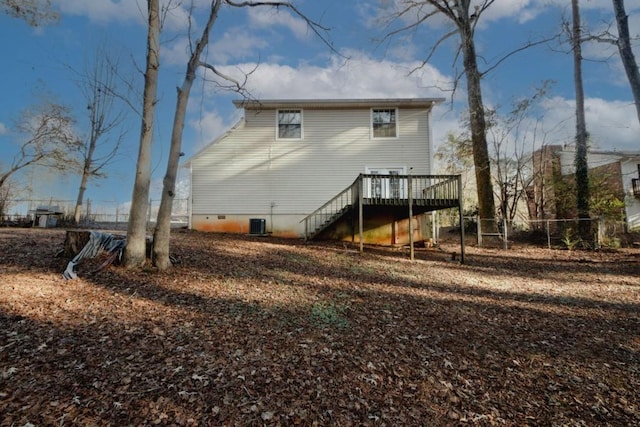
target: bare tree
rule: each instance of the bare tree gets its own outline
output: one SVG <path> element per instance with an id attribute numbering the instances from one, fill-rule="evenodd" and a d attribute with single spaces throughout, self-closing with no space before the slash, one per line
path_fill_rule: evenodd
<path id="1" fill-rule="evenodd" d="M 576 152 L 575 156 L 576 196 L 577 209 L 579 218 L 589 218 L 589 185 L 587 155 L 587 135 L 584 102 L 584 92 L 582 74 L 582 34 L 579 4 L 579 0 L 572 0 L 572 18 L 571 41 L 574 63 L 574 81 L 576 96 Z M 589 224 L 584 220 L 581 225 L 581 234 L 583 238 L 587 237 Z"/>
<path id="2" fill-rule="evenodd" d="M 460 43 L 457 54 L 462 54 L 463 67 L 467 85 L 467 97 L 470 128 L 477 187 L 479 216 L 492 224 L 495 217 L 495 210 L 490 161 L 486 136 L 486 121 L 480 81 L 483 74 L 479 71 L 474 37 L 477 24 L 484 12 L 493 4 L 495 0 L 486 0 L 478 1 L 471 10 L 471 0 L 397 0 L 402 9 L 393 16 L 397 19 L 406 18 L 413 13 L 417 17 L 414 21 L 398 30 L 393 31 L 390 35 L 413 29 L 437 15 L 446 17 L 455 28 L 437 40 L 424 63 L 428 61 L 438 47 L 447 39 L 457 34 L 460 38 Z"/>
<path id="3" fill-rule="evenodd" d="M 628 22 L 628 16 L 625 10 L 624 0 L 612 0 L 618 31 L 618 37 L 615 44 L 617 45 L 620 55 L 631 89 L 633 95 L 638 118 L 640 123 L 640 72 L 631 45 L 631 41 Z"/>
<path id="4" fill-rule="evenodd" d="M 24 111 L 14 126 L 16 133 L 22 136 L 18 151 L 7 166 L 0 169 L 0 188 L 1 190 L 9 178 L 22 169 L 32 166 L 38 166 L 52 168 L 60 171 L 71 170 L 78 166 L 74 156 L 80 144 L 79 139 L 72 133 L 72 127 L 74 120 L 67 107 L 43 100 L 43 103 Z"/>
<path id="5" fill-rule="evenodd" d="M 90 179 L 106 177 L 105 169 L 113 161 L 116 156 L 125 132 L 121 127 L 124 117 L 123 113 L 117 109 L 116 85 L 117 81 L 114 71 L 114 64 L 109 61 L 104 49 L 98 49 L 92 62 L 80 77 L 79 85 L 86 101 L 89 126 L 89 132 L 81 147 L 81 177 L 74 214 L 74 220 L 77 225 L 80 221 L 85 192 Z M 119 130 L 115 137 L 110 138 L 110 133 Z"/>
<path id="6" fill-rule="evenodd" d="M 8 14 L 14 17 L 24 20 L 29 26 L 36 27 L 48 23 L 57 22 L 59 18 L 57 11 L 53 7 L 50 0 L 0 0 L 0 7 Z"/>
<path id="7" fill-rule="evenodd" d="M 628 19 L 628 15 L 625 9 L 624 0 L 612 0 L 615 20 L 617 29 L 617 34 L 611 31 L 610 27 L 598 33 L 587 33 L 582 36 L 583 41 L 595 41 L 614 45 L 618 50 L 627 78 L 629 82 L 636 109 L 638 120 L 640 123 L 640 71 L 634 55 L 631 43 L 632 39 L 630 33 Z"/>
<path id="8" fill-rule="evenodd" d="M 244 84 L 222 73 L 215 67 L 202 59 L 203 53 L 209 42 L 209 35 L 218 17 L 221 6 L 226 5 L 237 8 L 248 7 L 259 7 L 284 8 L 288 9 L 305 21 L 313 32 L 326 42 L 320 32 L 327 30 L 308 18 L 292 4 L 286 1 L 249 1 L 211 0 L 207 20 L 200 36 L 191 47 L 191 51 L 182 85 L 177 90 L 177 100 L 172 132 L 169 156 L 166 173 L 163 180 L 163 190 L 153 238 L 153 264 L 160 269 L 166 269 L 170 267 L 169 248 L 171 214 L 175 190 L 175 185 L 182 144 L 182 138 L 188 101 L 190 93 L 198 68 L 203 67 L 222 79 L 230 83 L 234 91 L 244 93 Z"/>
<path id="9" fill-rule="evenodd" d="M 146 68 L 144 77 L 145 81 L 143 100 L 143 109 L 139 150 L 127 231 L 127 244 L 124 256 L 124 264 L 128 269 L 143 265 L 146 259 L 146 216 L 149 204 L 149 191 L 151 171 L 151 154 L 153 139 L 154 122 L 158 80 L 160 47 L 159 43 L 160 27 L 160 13 L 159 0 L 147 0 L 148 12 L 148 22 Z"/>
<path id="10" fill-rule="evenodd" d="M 518 212 L 521 202 L 527 201 L 527 191 L 535 179 L 532 161 L 533 152 L 538 143 L 538 139 L 542 139 L 544 145 L 545 134 L 540 127 L 542 119 L 533 115 L 533 110 L 546 95 L 551 82 L 545 81 L 535 92 L 532 96 L 519 99 L 513 101 L 511 110 L 505 114 L 500 114 L 495 110 L 489 110 L 485 113 L 488 119 L 488 138 L 492 144 L 492 169 L 498 190 L 495 195 L 499 202 L 499 209 L 502 218 L 510 222 L 514 220 Z"/>

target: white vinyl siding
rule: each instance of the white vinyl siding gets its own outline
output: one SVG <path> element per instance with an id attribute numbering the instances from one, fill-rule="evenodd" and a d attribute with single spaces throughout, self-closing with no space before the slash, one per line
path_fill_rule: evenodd
<path id="1" fill-rule="evenodd" d="M 371 108 L 333 110 L 304 108 L 304 140 L 277 139 L 274 130 L 277 110 L 246 111 L 245 123 L 191 160 L 192 172 L 192 214 L 253 214 L 257 215 L 278 214 L 309 214 L 352 183 L 367 165 L 400 165 L 413 168 L 413 174 L 429 174 L 430 150 L 427 109 L 399 109 L 398 133 L 403 136 L 395 140 L 370 138 Z"/>

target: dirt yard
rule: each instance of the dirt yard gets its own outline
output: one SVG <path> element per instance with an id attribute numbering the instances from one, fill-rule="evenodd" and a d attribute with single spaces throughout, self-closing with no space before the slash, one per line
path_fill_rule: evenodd
<path id="1" fill-rule="evenodd" d="M 97 259 L 78 266 L 79 279 L 64 281 L 62 273 L 69 259 L 56 257 L 64 242 L 64 230 L 0 229 L 0 426 L 135 425 L 383 425 L 390 426 L 453 425 L 640 426 L 640 250 L 589 252 L 518 248 L 510 250 L 468 248 L 466 266 L 451 260 L 456 246 L 417 250 L 415 263 L 408 260 L 408 250 L 368 247 L 361 256 L 355 246 L 179 231 L 173 234 L 172 253 L 180 262 L 171 271 L 159 273 L 150 268 L 132 272 L 113 266 L 90 276 Z"/>

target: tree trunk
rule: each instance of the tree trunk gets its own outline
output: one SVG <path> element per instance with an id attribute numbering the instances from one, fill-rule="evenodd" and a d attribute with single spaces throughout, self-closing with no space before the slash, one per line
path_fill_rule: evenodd
<path id="1" fill-rule="evenodd" d="M 82 207 L 88 179 L 88 174 L 85 169 L 82 175 L 74 212 L 74 224 L 78 225 L 81 219 Z"/>
<path id="2" fill-rule="evenodd" d="M 572 0 L 572 14 L 573 18 L 572 35 L 574 66 L 574 80 L 576 96 L 576 143 L 575 168 L 577 205 L 578 217 L 582 219 L 589 218 L 589 189 L 588 174 L 587 151 L 587 135 L 584 104 L 584 93 L 582 73 L 581 30 L 581 24 L 579 6 L 579 0 Z M 588 221 L 580 221 L 581 237 L 587 238 L 589 227 Z"/>
<path id="3" fill-rule="evenodd" d="M 74 212 L 74 224 L 80 224 L 81 213 L 84 197 L 88 181 L 91 173 L 92 160 L 96 144 L 97 141 L 92 137 L 88 151 L 87 155 L 84 162 L 83 170 Z"/>
<path id="4" fill-rule="evenodd" d="M 160 25 L 158 0 L 148 0 L 148 32 L 147 55 L 143 107 L 143 113 L 139 151 L 127 231 L 127 244 L 124 256 L 124 264 L 128 269 L 143 265 L 146 259 L 145 246 L 147 219 L 147 212 L 149 205 L 149 192 L 151 169 L 151 150 L 153 141 L 154 121 L 159 65 L 159 39 Z"/>
<path id="5" fill-rule="evenodd" d="M 208 20 L 203 32 L 194 49 L 187 64 L 185 78 L 182 85 L 177 92 L 177 100 L 172 131 L 171 144 L 166 173 L 163 180 L 163 190 L 154 233 L 152 254 L 153 264 L 161 270 L 168 269 L 171 265 L 169 254 L 171 215 L 175 191 L 175 185 L 180 156 L 182 141 L 182 137 L 187 106 L 191 88 L 196 76 L 196 70 L 201 65 L 200 58 L 205 48 L 208 44 L 210 32 L 217 18 L 219 10 L 223 2 L 218 0 L 212 0 Z"/>
<path id="6" fill-rule="evenodd" d="M 617 24 L 619 37 L 617 44 L 622 62 L 630 85 L 635 105 L 639 123 L 640 123 L 640 72 L 631 46 L 628 22 L 628 16 L 625 11 L 624 0 L 612 0 Z"/>
<path id="7" fill-rule="evenodd" d="M 195 77 L 195 72 L 192 72 L 193 78 L 185 78 L 182 87 L 178 89 L 177 101 L 171 140 L 171 145 L 166 173 L 163 180 L 163 190 L 153 238 L 153 250 L 152 254 L 153 264 L 161 270 L 168 269 L 171 265 L 169 255 L 169 248 L 171 217 L 173 202 L 175 195 L 175 185 L 180 156 L 182 141 L 182 136 L 184 125 L 187 105 L 192 84 Z"/>
<path id="8" fill-rule="evenodd" d="M 467 84 L 467 90 L 470 120 L 470 126 L 477 186 L 479 217 L 487 221 L 487 225 L 490 229 L 494 227 L 495 209 L 493 188 L 491 176 L 490 161 L 486 137 L 486 124 L 481 90 L 480 75 L 478 68 L 472 30 L 468 21 L 466 25 L 460 28 L 464 67 Z"/>

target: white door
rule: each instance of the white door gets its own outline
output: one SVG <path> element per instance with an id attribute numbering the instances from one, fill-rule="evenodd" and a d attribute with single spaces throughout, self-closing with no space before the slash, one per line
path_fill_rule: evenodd
<path id="1" fill-rule="evenodd" d="M 406 179 L 399 178 L 396 176 L 405 174 L 405 169 L 401 167 L 399 168 L 367 168 L 366 173 L 369 175 L 379 175 L 379 177 L 369 177 L 365 186 L 367 197 L 372 198 L 395 199 L 406 198 Z"/>

